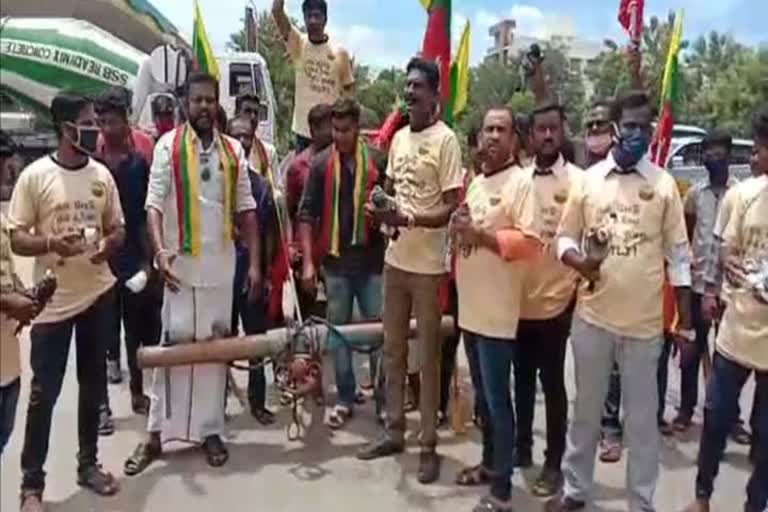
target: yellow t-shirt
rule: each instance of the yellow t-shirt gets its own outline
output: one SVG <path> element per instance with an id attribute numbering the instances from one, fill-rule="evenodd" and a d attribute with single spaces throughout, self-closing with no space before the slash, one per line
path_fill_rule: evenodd
<path id="1" fill-rule="evenodd" d="M 86 228 L 95 228 L 98 239 L 113 228 L 124 225 L 124 221 L 118 192 L 110 172 L 101 164 L 90 158 L 84 167 L 76 169 L 65 169 L 49 155 L 34 162 L 23 171 L 14 189 L 8 214 L 11 230 L 33 231 L 39 236 L 76 235 Z M 107 263 L 93 264 L 89 258 L 96 251 L 94 247 L 79 256 L 64 259 L 53 253 L 36 257 L 34 271 L 35 281 L 41 279 L 46 269 L 52 269 L 57 277 L 58 287 L 51 301 L 37 318 L 35 323 L 48 323 L 61 321 L 76 315 L 90 307 L 96 300 L 114 284 L 115 279 Z"/>
<path id="2" fill-rule="evenodd" d="M 313 44 L 305 34 L 292 27 L 287 43 L 287 50 L 295 68 L 295 86 L 294 109 L 292 128 L 294 133 L 308 138 L 311 136 L 309 128 L 308 115 L 312 107 L 319 104 L 333 104 L 339 97 L 345 87 L 354 83 L 351 60 L 347 51 L 333 46 L 327 41 L 320 44 Z"/>
<path id="3" fill-rule="evenodd" d="M 577 312 L 586 321 L 620 336 L 648 339 L 660 336 L 663 331 L 663 290 L 665 257 L 676 249 L 685 251 L 688 243 L 681 198 L 676 183 L 670 174 L 644 159 L 637 164 L 637 173 L 619 174 L 614 159 L 610 156 L 585 172 L 580 186 L 573 189 L 565 208 L 558 235 L 579 242 L 589 229 L 607 225 L 612 235 L 609 254 L 600 267 L 600 277 L 593 292 L 588 290 L 588 283 L 584 282 L 579 287 Z"/>
<path id="4" fill-rule="evenodd" d="M 725 232 L 725 229 L 729 222 L 736 202 L 739 194 L 738 189 L 746 183 L 749 188 L 749 182 L 755 178 L 750 178 L 729 188 L 722 199 L 713 230 L 715 240 L 722 240 Z M 720 292 L 721 299 L 727 302 L 730 292 L 731 287 L 727 280 L 723 280 Z M 713 258 L 718 257 L 719 249 L 719 244 L 716 244 L 708 257 Z"/>
<path id="5" fill-rule="evenodd" d="M 574 165 L 566 162 L 562 154 L 549 173 L 543 174 L 536 172 L 535 166 L 527 167 L 525 173 L 532 178 L 537 213 L 541 227 L 541 235 L 544 246 L 544 256 L 533 262 L 525 280 L 521 313 L 521 319 L 544 320 L 557 317 L 566 309 L 573 299 L 579 278 L 577 272 L 558 260 L 555 236 L 568 198 L 572 189 L 580 184 L 584 171 Z"/>
<path id="6" fill-rule="evenodd" d="M 6 386 L 20 376 L 19 341 L 15 333 L 18 322 L 5 314 L 4 312 L 0 312 L 0 386 Z M 0 292 L 5 295 L 18 291 L 18 279 L 15 272 L 11 249 L 7 218 L 0 212 Z"/>
<path id="7" fill-rule="evenodd" d="M 463 330 L 489 337 L 515 340 L 517 334 L 524 276 L 528 263 L 524 261 L 506 261 L 498 254 L 484 247 L 459 247 L 456 262 L 456 281 L 459 305 L 459 325 Z M 477 175 L 469 185 L 465 200 L 470 210 L 473 223 L 484 229 L 492 231 L 515 228 L 538 236 L 531 178 L 519 166 L 513 165 L 505 170 L 491 176 Z"/>
<path id="8" fill-rule="evenodd" d="M 442 194 L 447 191 L 459 189 L 463 184 L 460 146 L 455 133 L 441 121 L 419 132 L 412 132 L 408 125 L 397 132 L 391 143 L 386 177 L 394 181 L 395 199 L 399 207 L 404 213 L 419 214 L 428 212 L 443 204 Z M 390 241 L 385 257 L 386 264 L 405 271 L 422 274 L 436 275 L 447 273 L 447 227 L 434 229 L 417 227 L 412 229 L 401 227 L 398 239 Z"/>
<path id="9" fill-rule="evenodd" d="M 717 349 L 723 356 L 747 367 L 763 371 L 768 371 L 768 305 L 759 302 L 750 289 L 730 287 L 729 302 L 724 314 L 717 340 Z M 737 251 L 744 266 L 758 269 L 768 267 L 768 177 L 765 175 L 750 182 L 749 186 L 739 186 L 732 214 L 725 230 L 724 237 L 726 246 Z"/>

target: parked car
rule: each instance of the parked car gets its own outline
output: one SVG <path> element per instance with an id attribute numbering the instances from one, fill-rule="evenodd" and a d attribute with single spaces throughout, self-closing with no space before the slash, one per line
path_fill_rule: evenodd
<path id="1" fill-rule="evenodd" d="M 669 171 L 676 179 L 683 195 L 691 185 L 707 178 L 707 172 L 703 164 L 702 137 L 686 137 L 672 140 L 671 146 L 666 166 Z M 753 141 L 744 139 L 734 139 L 731 155 L 730 166 L 730 173 L 733 178 L 740 180 L 747 178 L 751 175 L 750 170 L 750 160 L 753 148 Z"/>

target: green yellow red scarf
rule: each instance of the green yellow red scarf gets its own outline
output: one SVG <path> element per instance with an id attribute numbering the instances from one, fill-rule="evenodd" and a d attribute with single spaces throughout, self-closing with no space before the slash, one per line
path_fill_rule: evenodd
<path id="1" fill-rule="evenodd" d="M 331 151 L 326 170 L 324 190 L 324 208 L 322 242 L 329 255 L 339 257 L 340 245 L 340 225 L 339 212 L 341 173 L 341 157 L 334 144 Z M 366 245 L 368 236 L 368 229 L 364 207 L 371 190 L 378 177 L 378 173 L 369 155 L 367 146 L 359 140 L 355 153 L 355 181 L 353 194 L 354 208 L 354 221 L 351 245 Z"/>
<path id="2" fill-rule="evenodd" d="M 196 146 L 196 134 L 188 123 L 176 129 L 172 150 L 172 165 L 175 184 L 178 220 L 179 252 L 198 257 L 201 248 L 200 231 L 200 180 L 199 155 Z M 218 133 L 215 137 L 219 157 L 220 169 L 223 174 L 224 200 L 224 211 L 229 213 L 224 215 L 224 242 L 232 241 L 235 196 L 239 167 L 236 153 L 230 141 Z"/>

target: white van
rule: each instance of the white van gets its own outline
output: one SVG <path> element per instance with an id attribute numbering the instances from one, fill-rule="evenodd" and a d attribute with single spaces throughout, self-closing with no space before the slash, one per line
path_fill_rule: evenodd
<path id="1" fill-rule="evenodd" d="M 689 137 L 672 140 L 666 167 L 675 178 L 683 194 L 693 184 L 707 178 L 707 172 L 703 164 L 702 137 Z M 750 167 L 750 160 L 753 149 L 753 141 L 744 139 L 733 139 L 731 158 L 729 168 L 731 176 L 736 179 L 742 180 L 751 176 Z"/>
<path id="2" fill-rule="evenodd" d="M 260 54 L 256 53 L 236 52 L 217 57 L 220 74 L 220 103 L 229 117 L 234 116 L 236 99 L 239 95 L 247 93 L 256 94 L 262 102 L 262 107 L 259 117 L 258 136 L 264 141 L 274 144 L 276 140 L 276 103 L 272 83 L 266 62 Z"/>

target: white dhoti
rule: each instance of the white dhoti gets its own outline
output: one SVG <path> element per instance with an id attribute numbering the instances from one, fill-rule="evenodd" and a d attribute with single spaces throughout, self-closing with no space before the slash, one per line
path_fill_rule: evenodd
<path id="1" fill-rule="evenodd" d="M 227 366 L 220 364 L 199 364 L 169 368 L 158 368 L 153 371 L 152 389 L 150 395 L 151 401 L 147 431 L 161 433 L 161 441 L 176 440 L 199 442 L 209 436 L 223 434 L 226 399 Z M 227 335 L 231 330 L 232 284 L 223 286 L 183 288 L 176 294 L 166 289 L 163 310 L 163 326 L 164 340 L 169 343 L 202 343 L 215 336 Z"/>

